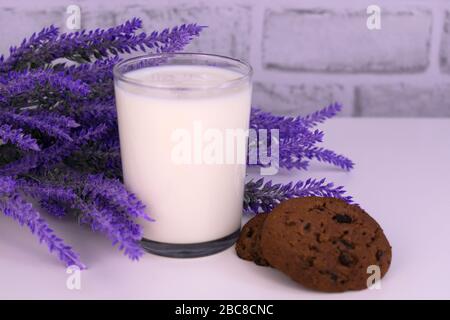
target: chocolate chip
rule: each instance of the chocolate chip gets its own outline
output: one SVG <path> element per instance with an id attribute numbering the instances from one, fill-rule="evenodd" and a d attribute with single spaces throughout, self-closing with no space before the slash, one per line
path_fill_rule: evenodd
<path id="1" fill-rule="evenodd" d="M 353 220 L 352 219 L 349 215 L 345 214 L 335 214 L 332 219 L 336 221 L 338 223 L 352 223 Z"/>
<path id="2" fill-rule="evenodd" d="M 378 262 L 384 254 L 384 252 L 380 250 L 377 250 L 376 254 L 376 258 Z"/>
<path id="3" fill-rule="evenodd" d="M 339 258 L 338 258 L 341 265 L 348 267 L 352 266 L 352 265 L 356 264 L 356 258 L 349 254 L 345 252 L 342 252 L 339 256 Z"/>
<path id="4" fill-rule="evenodd" d="M 335 282 L 338 280 L 338 277 L 335 273 L 329 272 L 329 275 L 331 279 Z"/>
<path id="5" fill-rule="evenodd" d="M 309 267 L 313 267 L 314 265 L 314 263 L 315 257 L 309 257 L 305 260 L 307 261 Z"/>
<path id="6" fill-rule="evenodd" d="M 346 248 L 350 249 L 354 249 L 354 244 L 353 244 L 349 242 L 344 239 L 340 239 L 340 241 Z"/>
<path id="7" fill-rule="evenodd" d="M 311 226 L 311 224 L 310 223 L 306 223 L 304 226 L 304 230 L 307 231 L 309 231 Z"/>
<path id="8" fill-rule="evenodd" d="M 316 240 L 319 244 L 320 242 L 321 244 L 320 233 L 317 233 L 315 234 Z"/>

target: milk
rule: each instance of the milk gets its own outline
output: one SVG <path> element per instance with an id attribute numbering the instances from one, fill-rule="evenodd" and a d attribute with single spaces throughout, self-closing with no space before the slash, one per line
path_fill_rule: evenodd
<path id="1" fill-rule="evenodd" d="M 127 188 L 134 193 L 146 204 L 148 213 L 156 222 L 142 222 L 144 238 L 164 243 L 185 244 L 205 242 L 222 238 L 236 232 L 240 227 L 242 212 L 245 170 L 245 160 L 232 163 L 212 164 L 199 161 L 181 164 L 173 160 L 174 132 L 180 128 L 187 132 L 191 132 L 193 140 L 199 141 L 199 134 L 194 132 L 200 126 L 203 132 L 208 129 L 218 130 L 225 135 L 225 130 L 248 129 L 251 99 L 251 86 L 249 81 L 244 81 L 236 86 L 228 86 L 229 82 L 243 76 L 240 73 L 212 66 L 198 66 L 178 65 L 170 66 L 149 67 L 125 73 L 126 78 L 142 82 L 144 86 L 135 85 L 128 82 L 115 81 L 115 90 L 118 115 L 124 181 Z M 155 86 L 150 89 L 144 85 Z"/>

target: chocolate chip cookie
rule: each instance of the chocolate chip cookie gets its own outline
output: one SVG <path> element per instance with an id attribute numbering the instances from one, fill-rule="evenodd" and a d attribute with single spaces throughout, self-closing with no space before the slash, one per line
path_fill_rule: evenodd
<path id="1" fill-rule="evenodd" d="M 367 280 L 373 271 L 368 274 L 368 267 L 375 268 L 379 267 L 381 277 L 385 275 L 391 263 L 391 247 L 381 228 L 376 221 L 357 205 L 350 205 L 343 201 L 335 198 L 315 197 L 294 198 L 283 202 L 274 209 L 266 218 L 262 228 L 260 246 L 264 257 L 271 266 L 280 270 L 305 287 L 321 291 L 332 292 L 338 292 L 350 290 L 359 290 L 367 288 Z"/>
<path id="2" fill-rule="evenodd" d="M 268 214 L 260 213 L 248 221 L 244 226 L 241 231 L 240 236 L 236 244 L 236 251 L 238 256 L 242 259 L 252 261 L 261 266 L 268 266 L 267 262 L 262 256 L 260 243 L 262 226 Z"/>

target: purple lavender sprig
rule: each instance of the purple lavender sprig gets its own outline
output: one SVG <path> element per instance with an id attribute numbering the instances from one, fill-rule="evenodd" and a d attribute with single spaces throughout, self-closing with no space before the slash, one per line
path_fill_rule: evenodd
<path id="1" fill-rule="evenodd" d="M 112 70 L 115 64 L 117 64 L 120 60 L 119 56 L 115 56 L 101 60 L 98 60 L 92 63 L 84 63 L 76 65 L 72 65 L 64 68 L 64 73 L 69 76 L 75 79 L 81 80 L 82 82 L 90 85 L 95 84 L 99 81 L 106 79 L 112 78 Z"/>
<path id="2" fill-rule="evenodd" d="M 33 113 L 28 111 L 18 112 L 18 113 L 11 111 L 0 111 L 0 121 L 2 122 L 14 124 L 28 130 L 37 130 L 50 136 L 62 140 L 72 141 L 71 133 L 71 129 L 75 128 L 79 126 L 74 120 L 68 117 L 61 115 L 49 113 Z"/>
<path id="3" fill-rule="evenodd" d="M 121 182 L 116 179 L 108 179 L 101 175 L 89 175 L 84 182 L 84 187 L 81 193 L 83 197 L 89 197 L 98 199 L 102 199 L 109 204 L 110 208 L 113 208 L 119 212 L 125 213 L 136 218 L 142 218 L 149 221 L 155 221 L 149 217 L 145 211 L 145 205 L 133 194 L 127 191 Z"/>
<path id="4" fill-rule="evenodd" d="M 16 189 L 16 183 L 15 179 L 10 176 L 0 176 L 0 196 L 9 195 L 15 191 Z"/>
<path id="5" fill-rule="evenodd" d="M 75 80 L 61 72 L 54 72 L 48 68 L 47 70 L 39 69 L 35 70 L 18 72 L 11 72 L 6 76 L 7 85 L 0 87 L 0 96 L 2 96 L 4 101 L 8 101 L 8 104 L 4 103 L 4 107 L 22 107 L 43 106 L 52 107 L 57 103 L 63 101 L 67 104 L 81 99 L 87 96 L 90 91 L 89 86 L 79 80 Z"/>
<path id="6" fill-rule="evenodd" d="M 58 29 L 52 25 L 46 28 L 45 28 L 38 33 L 33 33 L 29 39 L 24 39 L 19 47 L 15 46 L 11 47 L 9 57 L 5 60 L 4 56 L 0 56 L 0 72 L 6 72 L 10 71 L 14 69 L 19 69 L 19 70 L 37 67 L 34 63 L 34 59 L 33 56 L 36 56 L 37 52 L 44 46 L 57 38 L 58 33 Z"/>
<path id="7" fill-rule="evenodd" d="M 45 175 L 30 175 L 31 179 L 21 179 L 15 182 L 17 189 L 26 195 L 39 200 L 43 208 L 48 209 L 49 213 L 57 217 L 65 216 L 69 212 L 77 216 L 79 223 L 87 224 L 95 231 L 102 232 L 112 240 L 114 245 L 119 244 L 119 249 L 132 260 L 136 260 L 144 253 L 138 242 L 142 237 L 142 230 L 136 222 L 132 221 L 132 217 L 140 217 L 147 220 L 151 220 L 144 211 L 145 207 L 135 196 L 127 191 L 117 180 L 105 178 L 99 175 L 82 174 L 72 170 L 56 169 L 52 171 L 47 171 Z M 41 181 L 36 182 L 37 178 Z"/>
<path id="8" fill-rule="evenodd" d="M 82 129 L 74 141 L 61 143 L 56 143 L 40 152 L 31 151 L 21 158 L 17 160 L 0 167 L 0 175 L 18 175 L 26 173 L 41 166 L 40 170 L 49 168 L 63 161 L 67 157 L 77 150 L 78 150 L 87 142 L 98 139 L 105 134 L 107 127 L 103 124 L 93 128 Z"/>
<path id="9" fill-rule="evenodd" d="M 32 233 L 36 235 L 41 243 L 43 242 L 47 244 L 50 252 L 55 252 L 58 256 L 60 260 L 64 262 L 67 266 L 76 265 L 84 270 L 85 265 L 80 261 L 78 255 L 73 251 L 71 247 L 64 244 L 63 240 L 57 237 L 49 227 L 45 220 L 41 218 L 39 212 L 29 203 L 23 199 L 21 195 L 17 193 L 14 193 L 9 196 L 7 200 L 0 198 L 0 209 L 5 215 L 14 219 L 21 225 L 26 225 Z"/>
<path id="10" fill-rule="evenodd" d="M 170 30 L 169 28 L 165 29 L 160 33 L 154 32 L 144 41 L 145 45 L 149 48 L 157 48 L 157 52 L 174 52 L 181 51 L 194 37 L 199 35 L 200 33 L 207 26 L 200 26 L 196 24 L 184 24 L 180 26 L 176 26 Z M 145 46 L 140 48 L 145 51 Z"/>
<path id="11" fill-rule="evenodd" d="M 248 213 L 252 213 L 269 212 L 278 204 L 282 201 L 290 198 L 311 196 L 328 197 L 333 197 L 342 199 L 348 203 L 352 203 L 352 196 L 346 196 L 342 186 L 335 187 L 331 182 L 327 183 L 324 178 L 320 180 L 312 179 L 307 179 L 306 181 L 290 182 L 286 184 L 275 184 L 271 181 L 264 182 L 263 178 L 256 181 L 252 180 L 246 183 L 245 187 L 244 206 L 244 211 Z"/>
<path id="12" fill-rule="evenodd" d="M 318 129 L 313 130 L 313 127 L 329 118 L 334 117 L 342 108 L 341 104 L 334 103 L 318 111 L 304 117 L 287 117 L 274 115 L 256 108 L 252 108 L 250 126 L 253 129 L 265 129 L 269 130 L 274 129 L 279 129 L 279 141 L 276 142 L 280 151 L 279 160 L 279 164 L 281 168 L 307 170 L 309 165 L 309 160 L 314 159 L 334 165 L 348 171 L 352 169 L 354 164 L 351 160 L 330 150 L 327 150 L 316 146 L 316 144 L 322 142 L 324 133 Z"/>
<path id="13" fill-rule="evenodd" d="M 334 165 L 346 171 L 350 171 L 354 167 L 354 163 L 349 159 L 343 155 L 337 154 L 334 151 L 312 145 L 304 145 L 301 140 L 293 139 L 288 140 L 281 140 L 280 145 L 280 155 L 279 160 L 280 166 L 289 169 L 293 168 L 303 170 L 307 170 L 309 165 L 309 160 L 313 159 Z"/>
<path id="14" fill-rule="evenodd" d="M 24 112 L 20 113 L 23 115 L 28 115 L 32 116 L 36 120 L 42 121 L 46 123 L 51 126 L 64 130 L 64 129 L 68 130 L 80 127 L 80 124 L 72 118 L 56 112 L 49 112 L 40 110 L 40 111 L 36 113 L 28 112 L 30 113 Z"/>
<path id="15" fill-rule="evenodd" d="M 250 128 L 257 130 L 260 129 L 265 129 L 269 130 L 274 129 L 278 129 L 281 137 L 289 137 L 301 135 L 307 135 L 311 134 L 303 118 L 301 117 L 287 117 L 283 116 L 275 115 L 269 112 L 265 112 L 258 108 L 253 107 L 251 111 Z"/>
<path id="16" fill-rule="evenodd" d="M 303 118 L 303 122 L 306 127 L 312 127 L 320 123 L 322 123 L 326 120 L 331 118 L 337 115 L 342 109 L 342 105 L 338 103 L 333 103 L 328 106 L 313 113 Z"/>
<path id="17" fill-rule="evenodd" d="M 17 146 L 21 149 L 26 151 L 27 150 L 40 151 L 40 147 L 39 147 L 37 142 L 34 138 L 29 135 L 23 133 L 22 129 L 14 129 L 9 125 L 5 124 L 0 126 L 0 143 L 9 143 L 13 144 Z"/>
<path id="18" fill-rule="evenodd" d="M 135 35 L 135 31 L 142 27 L 142 20 L 134 18 L 121 25 L 104 30 L 98 29 L 87 32 L 85 31 L 63 34 L 56 38 L 51 38 L 47 41 L 42 41 L 34 47 L 33 51 L 29 53 L 25 41 L 24 48 L 20 47 L 16 51 L 22 51 L 22 55 L 7 58 L 0 65 L 0 72 L 7 72 L 13 70 L 22 69 L 26 66 L 41 67 L 50 63 L 59 58 L 66 58 L 80 63 L 91 62 L 94 58 L 99 59 L 106 58 L 110 55 L 116 55 L 139 50 L 145 51 L 147 47 L 157 51 L 172 52 L 180 50 L 191 41 L 193 37 L 198 36 L 201 31 L 204 27 L 194 24 L 184 25 L 171 31 L 165 30 L 161 33 L 153 32 L 149 37 L 143 32 Z"/>
<path id="19" fill-rule="evenodd" d="M 47 183 L 24 179 L 16 179 L 16 187 L 19 188 L 22 193 L 33 198 L 42 200 L 47 201 L 56 201 L 70 204 L 77 200 L 78 196 L 74 190 L 70 187 Z"/>
<path id="20" fill-rule="evenodd" d="M 329 163 L 339 167 L 344 170 L 349 171 L 354 168 L 354 163 L 348 158 L 342 155 L 334 153 L 334 151 L 319 147 L 313 146 L 315 147 L 310 147 L 304 148 L 301 154 L 305 157 L 309 159 L 315 159 L 321 162 Z"/>
<path id="21" fill-rule="evenodd" d="M 318 111 L 304 117 L 300 116 L 296 117 L 292 117 L 275 115 L 269 112 L 265 112 L 258 108 L 252 108 L 251 115 L 250 127 L 254 129 L 258 129 L 260 128 L 269 130 L 272 129 L 280 129 L 280 136 L 285 138 L 309 133 L 310 128 L 334 116 L 342 110 L 342 106 L 336 102 L 325 107 Z"/>
<path id="22" fill-rule="evenodd" d="M 55 217 L 60 218 L 61 218 L 67 215 L 67 213 L 66 204 L 57 202 L 58 201 L 50 200 L 40 200 L 39 203 L 40 207 L 44 210 L 49 214 Z"/>
<path id="23" fill-rule="evenodd" d="M 123 250 L 124 254 L 133 260 L 137 260 L 144 253 L 138 242 L 142 237 L 142 229 L 133 219 L 139 217 L 151 221 L 153 220 L 145 213 L 145 207 L 137 198 L 134 194 L 128 192 L 117 180 L 105 178 L 101 175 L 82 174 L 73 170 L 62 173 L 57 181 L 63 180 L 65 184 L 71 186 L 72 189 L 79 190 L 78 195 L 78 199 L 72 202 L 72 207 L 78 210 L 78 221 L 83 224 L 88 224 L 94 231 L 98 231 L 103 233 L 111 239 L 113 245 L 119 244 L 118 246 L 119 250 Z"/>
<path id="24" fill-rule="evenodd" d="M 120 61 L 119 55 L 101 60 L 98 60 L 92 63 L 84 63 L 68 67 L 64 69 L 65 74 L 71 77 L 89 85 L 91 90 L 86 100 L 90 101 L 90 104 L 107 104 L 110 106 L 114 106 L 113 69 L 114 65 Z"/>
<path id="25" fill-rule="evenodd" d="M 119 245 L 118 249 L 124 252 L 124 254 L 132 260 L 138 260 L 143 255 L 143 251 L 139 243 L 142 237 L 142 230 L 140 226 L 125 216 L 119 215 L 106 204 L 102 204 L 98 210 L 95 206 L 87 206 L 82 209 L 87 213 L 81 216 L 80 222 L 89 225 L 93 231 L 97 231 L 106 234 L 112 241 L 112 245 L 120 244 Z"/>

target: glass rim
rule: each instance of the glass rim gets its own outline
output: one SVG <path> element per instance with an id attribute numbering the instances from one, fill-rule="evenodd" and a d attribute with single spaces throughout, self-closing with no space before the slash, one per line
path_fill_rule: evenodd
<path id="1" fill-rule="evenodd" d="M 238 59 L 222 55 L 216 54 L 192 52 L 176 52 L 172 53 L 153 53 L 140 55 L 123 60 L 113 66 L 113 72 L 114 80 L 119 80 L 126 83 L 150 89 L 165 90 L 186 90 L 191 91 L 215 89 L 222 89 L 251 79 L 254 70 L 248 62 Z M 177 86 L 167 85 L 149 84 L 139 80 L 126 76 L 126 72 L 121 71 L 120 68 L 127 65 L 147 59 L 153 59 L 169 57 L 173 57 L 175 56 L 186 57 L 190 56 L 197 57 L 209 57 L 231 63 L 245 68 L 246 72 L 239 77 L 229 80 L 222 81 L 218 84 L 206 86 L 192 87 Z"/>

